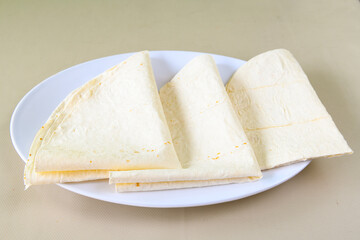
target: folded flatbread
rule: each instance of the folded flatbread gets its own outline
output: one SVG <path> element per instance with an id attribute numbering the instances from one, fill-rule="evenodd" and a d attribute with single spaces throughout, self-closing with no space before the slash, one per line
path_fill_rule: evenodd
<path id="1" fill-rule="evenodd" d="M 302 68 L 289 51 L 282 49 L 278 49 L 261 54 L 253 58 L 238 69 L 229 82 L 226 87 L 228 93 L 248 138 L 255 152 L 257 159 L 262 170 L 320 157 L 327 157 L 345 154 L 352 152 L 330 116 L 316 94 Z"/>
<path id="2" fill-rule="evenodd" d="M 25 168 L 25 182 L 26 186 L 33 184 L 68 182 L 108 178 L 108 170 L 126 170 L 149 169 L 182 168 L 176 155 L 155 82 L 148 52 L 144 51 L 136 54 L 105 72 L 74 91 L 60 104 L 37 134 L 30 149 L 29 158 Z"/>
<path id="3" fill-rule="evenodd" d="M 117 192 L 170 189 L 215 185 L 256 180 L 262 177 L 261 172 L 252 149 L 229 99 L 219 74 L 215 63 L 211 56 L 203 55 L 195 58 L 189 63 L 168 83 L 160 91 L 160 96 L 178 157 L 184 169 L 154 170 L 126 171 L 110 172 L 110 183 L 116 183 Z"/>

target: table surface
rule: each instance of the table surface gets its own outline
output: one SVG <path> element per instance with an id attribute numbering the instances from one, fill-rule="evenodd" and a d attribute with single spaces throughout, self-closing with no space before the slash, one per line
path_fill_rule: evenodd
<path id="1" fill-rule="evenodd" d="M 0 239 L 107 239 L 112 238 L 133 239 L 233 239 L 237 238 L 266 239 L 358 239 L 360 232 L 360 176 L 359 172 L 360 114 L 359 76 L 360 60 L 360 4 L 359 0 L 281 1 L 150 1 L 0 1 L 0 157 Z M 178 209 L 156 209 L 132 207 L 103 202 L 78 195 L 54 185 L 36 186 L 24 191 L 22 175 L 24 164 L 13 148 L 9 135 L 10 117 L 17 103 L 31 88 L 56 72 L 85 61 L 115 54 L 144 50 L 184 50 L 215 53 L 246 60 L 262 52 L 276 48 L 285 48 L 290 50 L 302 65 L 317 93 L 355 153 L 345 157 L 315 160 L 301 173 L 289 181 L 269 191 L 244 199 L 212 206 Z"/>

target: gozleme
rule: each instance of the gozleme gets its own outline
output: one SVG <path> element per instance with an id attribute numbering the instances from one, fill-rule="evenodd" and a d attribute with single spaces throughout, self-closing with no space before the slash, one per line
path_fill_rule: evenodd
<path id="1" fill-rule="evenodd" d="M 262 170 L 289 164 L 299 161 L 321 157 L 328 157 L 351 153 L 352 151 L 335 125 L 331 117 L 317 96 L 302 68 L 289 51 L 281 49 L 266 52 L 251 59 L 237 70 L 230 80 L 226 87 L 227 91 L 248 138 L 253 148 L 260 166 Z"/>
<path id="2" fill-rule="evenodd" d="M 261 172 L 252 149 L 229 99 L 219 74 L 215 63 L 211 56 L 203 55 L 197 57 L 190 62 L 168 83 L 160 91 L 160 96 L 178 157 L 184 169 L 154 170 L 122 171 L 110 172 L 110 183 L 116 183 L 117 192 L 155 190 L 205 186 L 239 182 L 253 181 L 261 178 Z"/>
<path id="3" fill-rule="evenodd" d="M 79 181 L 108 178 L 108 170 L 126 170 L 149 169 L 182 168 L 176 155 L 155 82 L 148 52 L 144 51 L 136 54 L 98 76 L 70 94 L 57 108 L 37 134 L 30 149 L 29 158 L 25 168 L 25 181 L 26 187 L 34 184 L 53 183 Z"/>

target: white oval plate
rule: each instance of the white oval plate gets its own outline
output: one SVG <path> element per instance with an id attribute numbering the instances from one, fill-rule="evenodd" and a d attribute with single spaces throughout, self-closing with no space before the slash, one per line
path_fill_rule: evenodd
<path id="1" fill-rule="evenodd" d="M 136 206 L 165 208 L 176 207 L 187 207 L 207 205 L 225 202 L 239 199 L 256 194 L 274 187 L 288 180 L 304 169 L 311 161 L 307 161 L 263 172 L 263 178 L 259 181 L 250 183 L 234 184 L 197 188 L 148 192 L 116 193 L 114 185 L 109 185 L 107 180 L 77 183 L 57 184 L 63 188 L 82 195 L 101 200 L 116 203 Z M 126 53 L 102 58 L 83 63 L 72 67 L 53 75 L 36 86 L 24 96 L 15 109 L 11 119 L 10 128 L 11 139 L 16 150 L 23 160 L 25 162 L 32 141 L 36 133 L 57 106 L 72 90 L 82 85 L 99 74 L 129 57 L 132 53 Z M 150 55 L 158 88 L 162 87 L 168 81 L 190 60 L 196 56 L 204 53 L 177 51 L 151 51 Z M 237 68 L 241 66 L 245 61 L 229 57 L 211 54 L 215 60 L 224 83 L 226 83 Z"/>

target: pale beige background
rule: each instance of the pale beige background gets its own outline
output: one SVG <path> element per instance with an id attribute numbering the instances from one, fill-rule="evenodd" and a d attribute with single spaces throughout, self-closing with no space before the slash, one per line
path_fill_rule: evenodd
<path id="1" fill-rule="evenodd" d="M 359 0 L 285 1 L 99 1 L 0 1 L 0 177 L 0 239 L 119 239 L 308 239 L 360 239 L 360 170 L 359 154 L 360 128 L 360 5 Z M 316 160 L 296 177 L 278 187 L 258 195 L 228 203 L 211 206 L 182 209 L 148 209 L 113 204 L 87 198 L 67 191 L 54 185 L 33 187 L 24 192 L 22 176 L 24 164 L 13 148 L 9 136 L 9 122 L 11 114 L 17 103 L 31 88 L 56 72 L 85 61 L 119 53 L 143 50 L 190 50 L 216 53 L 247 60 L 256 54 L 279 47 L 286 48 L 293 52 L 307 73 L 315 89 L 355 153 L 346 157 Z"/>

